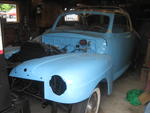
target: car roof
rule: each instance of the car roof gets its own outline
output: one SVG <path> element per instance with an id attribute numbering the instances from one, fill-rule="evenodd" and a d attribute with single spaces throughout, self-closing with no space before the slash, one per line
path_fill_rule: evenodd
<path id="1" fill-rule="evenodd" d="M 70 11 L 66 11 L 68 12 L 73 11 L 78 11 L 76 12 L 80 11 L 78 12 L 83 11 L 91 11 L 102 12 L 106 13 L 117 14 L 128 15 L 128 13 L 123 9 L 119 7 L 113 6 L 78 6 L 80 7 L 71 8 Z"/>

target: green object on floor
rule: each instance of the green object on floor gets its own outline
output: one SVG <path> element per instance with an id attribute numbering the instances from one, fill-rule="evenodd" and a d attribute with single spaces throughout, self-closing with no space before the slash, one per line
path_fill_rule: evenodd
<path id="1" fill-rule="evenodd" d="M 141 105 L 141 103 L 138 97 L 143 93 L 143 90 L 142 90 L 132 89 L 134 90 L 129 90 L 127 93 L 126 99 L 130 102 L 130 104 L 134 105 L 135 106 Z"/>

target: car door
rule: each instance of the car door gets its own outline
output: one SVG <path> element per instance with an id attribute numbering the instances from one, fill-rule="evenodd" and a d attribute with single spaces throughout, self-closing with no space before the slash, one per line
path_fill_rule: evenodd
<path id="1" fill-rule="evenodd" d="M 113 78 L 114 80 L 120 76 L 129 66 L 131 62 L 132 53 L 134 46 L 134 37 L 132 33 L 132 28 L 131 23 L 128 17 L 124 15 L 118 14 L 114 16 L 114 20 L 112 30 L 112 32 L 107 39 L 108 41 L 108 52 L 112 58 L 113 66 Z"/>

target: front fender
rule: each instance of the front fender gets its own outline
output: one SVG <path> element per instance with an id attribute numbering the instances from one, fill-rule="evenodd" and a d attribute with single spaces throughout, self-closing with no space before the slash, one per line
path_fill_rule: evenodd
<path id="1" fill-rule="evenodd" d="M 28 79 L 33 80 L 43 81 L 44 83 L 44 97 L 45 99 L 54 101 L 62 103 L 76 103 L 84 100 L 88 98 L 92 93 L 94 89 L 98 84 L 101 80 L 106 79 L 110 84 L 112 79 L 111 80 L 112 75 L 109 73 L 111 73 L 112 65 L 110 56 L 106 55 L 98 54 L 89 54 L 85 53 L 85 54 L 81 53 L 77 53 L 75 54 L 58 55 L 54 56 L 46 57 L 29 61 L 25 62 L 19 66 L 10 73 L 11 76 Z M 52 77 L 52 76 L 57 75 L 61 77 L 66 84 L 66 89 L 64 93 L 60 95 L 55 94 L 52 89 L 50 85 L 50 81 Z M 26 72 L 22 72 L 26 70 Z"/>

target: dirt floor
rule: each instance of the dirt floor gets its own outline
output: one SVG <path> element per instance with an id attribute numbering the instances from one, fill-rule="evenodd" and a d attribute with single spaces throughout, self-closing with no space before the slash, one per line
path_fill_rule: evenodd
<path id="1" fill-rule="evenodd" d="M 143 113 L 144 111 L 144 107 L 143 105 L 135 107 L 136 106 L 131 105 L 127 102 L 125 98 L 128 91 L 132 89 L 143 89 L 143 84 L 140 80 L 139 73 L 135 72 L 126 72 L 124 75 L 114 82 L 113 91 L 113 93 L 109 96 L 108 96 L 105 94 L 102 95 L 101 108 L 100 112 L 98 113 Z M 30 113 L 51 113 L 51 106 L 47 106 L 44 110 L 41 106 L 41 102 L 37 100 L 33 99 L 30 99 L 31 110 L 32 112 Z M 59 111 L 59 113 L 65 113 L 60 111 Z"/>

